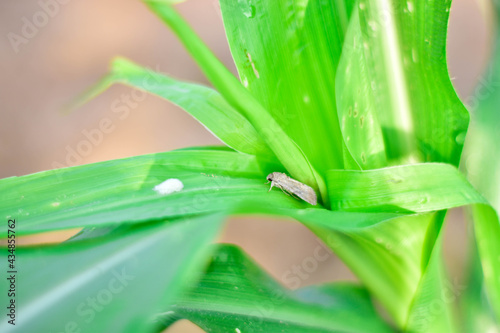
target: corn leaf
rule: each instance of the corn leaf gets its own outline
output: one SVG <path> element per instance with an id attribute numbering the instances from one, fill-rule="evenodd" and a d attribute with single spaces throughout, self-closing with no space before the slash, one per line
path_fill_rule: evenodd
<path id="1" fill-rule="evenodd" d="M 148 7 L 168 25 L 181 41 L 213 85 L 229 103 L 233 107 L 246 117 L 273 151 L 277 158 L 294 178 L 312 187 L 319 192 L 326 205 L 328 199 L 323 177 L 310 162 L 307 156 L 299 145 L 287 135 L 283 128 L 275 119 L 243 86 L 215 56 L 173 7 L 169 5 L 148 0 L 144 0 Z"/>
<path id="2" fill-rule="evenodd" d="M 405 213 L 417 212 L 424 213 L 448 209 L 465 205 L 472 205 L 475 219 L 476 238 L 481 240 L 478 247 L 490 300 L 497 312 L 500 308 L 500 271 L 497 263 L 500 252 L 500 225 L 496 213 L 482 196 L 477 193 L 457 169 L 448 164 L 426 164 L 402 166 L 368 171 L 330 171 L 328 177 L 329 190 L 332 205 L 342 210 Z M 399 250 L 395 255 L 390 253 L 397 248 L 404 248 L 403 259 L 408 251 L 409 257 L 399 261 L 397 270 L 387 258 L 371 269 L 364 259 L 352 256 L 346 260 L 348 264 L 355 266 L 358 274 L 372 291 L 396 318 L 402 319 L 408 314 L 400 315 L 411 306 L 416 288 L 426 280 L 420 281 L 437 250 L 439 246 L 441 224 L 438 216 L 437 223 L 430 223 L 428 231 L 424 223 L 412 223 L 404 217 L 402 222 L 377 224 L 375 228 L 363 231 L 362 240 L 367 244 L 357 244 L 350 239 L 344 241 L 352 244 L 340 250 L 350 253 L 358 247 L 361 252 L 370 252 L 366 247 L 371 245 L 386 253 L 385 257 L 400 257 Z M 395 276 L 406 292 L 388 297 L 383 293 L 379 293 L 379 289 L 398 291 L 391 281 Z M 376 282 L 372 282 L 373 269 L 379 270 L 378 276 L 383 287 Z M 420 311 L 419 307 L 427 307 L 429 302 L 420 303 L 416 302 L 412 311 Z M 440 298 L 439 293 L 428 293 Z M 405 242 L 414 243 L 409 248 Z M 425 288 L 418 293 L 427 292 Z"/>
<path id="3" fill-rule="evenodd" d="M 335 94 L 335 76 L 344 38 L 344 36 L 355 1 L 242 1 L 220 0 L 227 36 L 233 57 L 241 80 L 246 87 L 273 116 L 310 159 L 313 165 L 322 173 L 329 169 L 337 169 L 343 167 L 343 142 L 337 117 Z"/>
<path id="4" fill-rule="evenodd" d="M 346 37 L 336 79 L 337 107 L 343 135 L 349 151 L 363 169 L 378 168 L 393 164 L 403 164 L 419 162 L 444 162 L 458 165 L 468 124 L 468 113 L 454 91 L 447 71 L 446 58 L 446 33 L 451 0 L 400 1 L 394 0 L 360 0 L 352 16 Z"/>
<path id="5" fill-rule="evenodd" d="M 195 323 L 208 332 L 301 332 L 336 332 L 340 333 L 371 332 L 392 332 L 388 325 L 384 323 L 376 313 L 366 290 L 358 286 L 347 284 L 335 284 L 305 288 L 292 292 L 284 288 L 269 276 L 236 246 L 220 245 L 201 281 L 193 288 L 179 298 L 175 305 L 159 319 L 168 325 L 178 319 L 187 319 Z"/>
<path id="6" fill-rule="evenodd" d="M 150 69 L 142 67 L 124 58 L 117 58 L 112 62 L 111 72 L 98 83 L 78 99 L 77 105 L 83 104 L 109 88 L 112 84 L 121 83 L 152 93 L 168 100 L 182 108 L 191 115 L 222 141 L 233 149 L 245 153 L 272 157 L 273 153 L 245 117 L 229 105 L 219 93 L 210 88 L 200 85 L 179 81 Z"/>
<path id="7" fill-rule="evenodd" d="M 270 185 L 266 185 L 266 177 L 270 172 L 279 171 L 281 167 L 273 162 L 261 160 L 254 156 L 239 153 L 223 148 L 199 148 L 147 155 L 43 172 L 21 177 L 13 177 L 0 180 L 1 194 L 0 216 L 18 220 L 22 226 L 18 231 L 19 235 L 62 229 L 81 227 L 101 227 L 125 223 L 134 223 L 220 211 L 238 205 L 244 201 L 259 201 L 283 208 L 304 208 L 307 204 L 285 195 L 276 189 L 267 194 Z M 179 179 L 184 185 L 183 190 L 166 195 L 159 194 L 152 188 L 170 178 Z M 6 234 L 6 224 L 2 224 L 0 228 L 2 237 Z"/>
<path id="8" fill-rule="evenodd" d="M 5 332 L 126 332 L 157 332 L 157 324 L 153 320 L 153 315 L 171 305 L 178 294 L 191 282 L 196 281 L 200 266 L 204 265 L 210 255 L 210 248 L 206 246 L 218 234 L 223 216 L 216 214 L 175 221 L 144 224 L 90 239 L 68 242 L 53 246 L 16 249 L 17 261 L 16 299 L 18 318 L 15 326 L 8 324 L 7 320 L 0 321 L 0 331 Z M 1 251 L 2 262 L 7 262 L 7 251 Z M 22 229 L 22 219 L 18 225 Z"/>
<path id="9" fill-rule="evenodd" d="M 0 183 L 7 191 L 3 192 L 2 215 L 22 221 L 19 235 L 64 228 L 85 227 L 105 227 L 125 223 L 143 223 L 148 221 L 222 211 L 244 214 L 259 213 L 292 217 L 304 223 L 319 235 L 360 277 L 385 306 L 401 327 L 405 326 L 417 290 L 424 281 L 422 277 L 428 270 L 430 260 L 437 254 L 434 246 L 440 230 L 434 230 L 441 217 L 432 215 L 405 215 L 411 212 L 425 213 L 457 206 L 478 203 L 478 214 L 486 214 L 484 220 L 477 224 L 477 230 L 485 240 L 479 248 L 483 262 L 494 263 L 496 248 L 495 238 L 498 233 L 498 220 L 489 215 L 484 199 L 475 192 L 453 167 L 440 164 L 426 164 L 362 172 L 356 171 L 330 171 L 329 178 L 333 202 L 337 208 L 353 210 L 371 210 L 362 212 L 331 211 L 320 208 L 314 208 L 285 195 L 278 190 L 267 193 L 268 185 L 264 184 L 265 175 L 276 167 L 272 162 L 260 161 L 254 156 L 239 153 L 227 149 L 207 148 L 201 149 L 183 150 L 51 171 L 27 176 L 4 179 Z M 162 197 L 151 189 L 166 178 L 179 178 L 186 184 L 183 191 Z M 496 289 L 495 276 L 497 267 L 489 265 L 488 288 Z M 446 180 L 446 187 L 428 187 L 429 183 L 435 184 L 436 179 Z M 17 209 L 17 217 L 11 214 Z M 20 213 L 17 207 L 24 207 Z"/>

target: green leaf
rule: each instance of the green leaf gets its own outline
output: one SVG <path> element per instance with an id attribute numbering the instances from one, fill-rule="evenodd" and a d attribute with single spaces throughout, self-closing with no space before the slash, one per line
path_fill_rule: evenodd
<path id="1" fill-rule="evenodd" d="M 287 290 L 269 276 L 236 246 L 221 245 L 202 279 L 197 286 L 181 297 L 162 319 L 167 325 L 176 319 L 186 318 L 209 332 L 309 332 L 361 332 L 393 332 L 376 314 L 367 291 L 360 287 L 348 284 L 335 284 L 301 289 L 294 292 Z"/>
<path id="2" fill-rule="evenodd" d="M 385 217 L 379 213 L 356 213 L 361 216 L 357 220 L 354 215 L 346 215 L 344 219 L 335 219 L 323 220 L 311 215 L 299 217 L 299 220 L 307 226 L 335 252 L 382 304 L 400 328 L 404 327 L 409 316 L 411 304 L 423 272 L 423 269 L 420 264 L 424 258 L 423 248 L 426 240 L 426 232 L 432 222 L 433 215 L 417 215 L 398 217 Z M 337 220 L 345 221 L 345 224 L 353 223 L 351 229 L 337 227 Z M 367 225 L 355 223 L 360 219 L 372 222 Z"/>
<path id="3" fill-rule="evenodd" d="M 430 224 L 431 235 L 427 237 L 423 248 L 424 255 L 420 264 L 422 267 L 422 274 L 411 305 L 409 316 L 405 328 L 406 332 L 433 332 L 437 333 L 444 332 L 457 332 L 457 317 L 455 317 L 454 306 L 457 302 L 459 297 L 463 291 L 463 286 L 457 284 L 457 278 L 453 281 L 449 280 L 445 271 L 444 256 L 442 248 L 443 233 L 439 231 L 442 230 L 444 212 L 440 212 Z M 439 228 L 438 237 L 434 237 L 434 228 L 437 224 Z M 428 258 L 426 252 L 431 252 Z"/>
<path id="4" fill-rule="evenodd" d="M 98 95 L 115 83 L 122 83 L 155 94 L 168 100 L 182 108 L 196 119 L 224 143 L 238 151 L 250 154 L 273 157 L 273 153 L 245 117 L 229 105 L 219 93 L 210 88 L 195 84 L 179 81 L 146 68 L 141 67 L 128 60 L 121 58 L 116 58 L 112 64 L 111 73 L 104 78 L 81 97 L 77 104 L 82 104 Z"/>
<path id="5" fill-rule="evenodd" d="M 343 167 L 343 141 L 337 116 L 335 94 L 335 78 L 345 32 L 355 1 L 304 1 L 300 0 L 284 1 L 245 1 L 223 0 L 221 6 L 228 42 L 242 82 L 252 94 L 273 116 L 290 137 L 299 145 L 315 167 L 322 173 L 329 169 L 338 169 Z"/>
<path id="6" fill-rule="evenodd" d="M 446 32 L 451 0 L 429 0 L 415 1 L 379 0 L 371 1 L 361 0 L 353 14 L 348 30 L 336 79 L 337 106 L 342 132 L 348 148 L 362 169 L 380 168 L 392 164 L 405 164 L 419 162 L 445 162 L 458 165 L 468 123 L 468 113 L 454 91 L 447 71 L 446 58 Z"/>
<path id="7" fill-rule="evenodd" d="M 1 194 L 0 216 L 20 221 L 19 235 L 61 229 L 80 227 L 106 226 L 127 223 L 135 223 L 203 213 L 217 212 L 244 205 L 244 201 L 255 201 L 284 209 L 305 207 L 307 204 L 285 195 L 276 189 L 268 193 L 269 185 L 266 185 L 266 177 L 270 172 L 282 171 L 279 165 L 253 156 L 219 148 L 197 148 L 135 157 L 43 172 L 21 177 L 13 177 L 0 180 Z M 167 195 L 162 195 L 153 190 L 155 186 L 171 178 L 179 179 L 184 185 L 184 190 Z M 6 233 L 7 225 L 1 224 L 0 229 L 3 238 Z"/>
<path id="8" fill-rule="evenodd" d="M 463 175 L 454 167 L 448 164 L 430 163 L 392 167 L 381 169 L 363 171 L 343 170 L 333 170 L 328 173 L 328 178 L 329 191 L 332 207 L 339 210 L 374 211 L 388 211 L 404 213 L 435 211 L 472 204 L 489 204 L 482 196 L 474 190 Z"/>
<path id="9" fill-rule="evenodd" d="M 210 254 L 210 250 L 207 246 L 217 234 L 221 226 L 222 216 L 217 214 L 173 221 L 144 224 L 97 238 L 68 242 L 54 246 L 16 249 L 16 268 L 17 272 L 16 289 L 17 320 L 15 326 L 9 325 L 5 319 L 0 322 L 0 331 L 6 332 L 156 332 L 157 324 L 153 320 L 153 315 L 163 310 L 173 303 L 175 297 L 191 282 L 195 282 L 200 265 L 204 265 Z M 1 262 L 7 262 L 7 251 L 2 251 Z M 22 228 L 22 220 L 18 220 L 17 227 Z"/>
<path id="10" fill-rule="evenodd" d="M 442 210 L 465 205 L 473 205 L 476 237 L 480 240 L 478 246 L 490 300 L 499 315 L 500 313 L 500 266 L 498 260 L 500 253 L 500 226 L 497 215 L 484 198 L 477 193 L 456 168 L 446 164 L 427 164 L 402 166 L 368 171 L 357 171 L 333 170 L 328 173 L 328 182 L 332 205 L 338 209 L 347 210 L 398 212 L 417 212 L 422 213 Z M 361 239 L 367 244 L 362 244 L 360 240 L 352 242 L 353 235 L 346 235 L 351 243 L 345 250 L 348 256 L 358 248 L 361 252 L 369 251 L 366 246 L 377 246 L 390 255 L 391 250 L 405 242 L 415 242 L 414 238 L 422 238 L 425 233 L 430 234 L 414 244 L 424 242 L 420 247 L 425 251 L 421 254 L 415 253 L 419 248 L 411 248 L 410 256 L 398 264 L 401 268 L 390 267 L 390 260 L 386 258 L 381 260 L 377 269 L 382 272 L 376 275 L 387 289 L 396 289 L 388 278 L 384 283 L 384 275 L 395 276 L 401 275 L 402 280 L 398 283 L 407 292 L 396 298 L 390 298 L 383 294 L 378 295 L 376 290 L 373 291 L 396 318 L 402 319 L 401 312 L 408 308 L 410 300 L 408 290 L 413 290 L 419 282 L 421 275 L 409 274 L 408 264 L 415 266 L 414 270 L 425 270 L 434 250 L 434 243 L 438 240 L 441 228 L 440 223 L 429 225 L 429 231 L 424 223 L 415 223 L 406 225 L 409 221 L 397 224 L 381 223 L 369 230 L 363 230 L 366 234 Z M 346 260 L 348 264 L 357 266 L 360 278 L 370 287 L 369 277 L 374 273 L 364 267 L 365 260 L 352 256 Z M 388 243 L 391 249 L 385 249 L 376 243 Z M 372 286 L 379 290 L 382 286 Z M 421 256 L 419 261 L 415 254 Z"/>
<path id="11" fill-rule="evenodd" d="M 312 187 L 321 194 L 323 200 L 326 205 L 328 199 L 324 180 L 311 163 L 300 147 L 290 138 L 279 124 L 271 115 L 240 83 L 215 56 L 178 13 L 171 6 L 153 1 L 144 0 L 148 7 L 168 25 L 181 41 L 213 85 L 229 103 L 233 107 L 249 120 L 283 165 L 294 178 Z"/>

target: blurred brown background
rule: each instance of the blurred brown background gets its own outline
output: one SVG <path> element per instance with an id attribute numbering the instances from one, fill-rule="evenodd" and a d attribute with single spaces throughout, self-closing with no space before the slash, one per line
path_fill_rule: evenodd
<path id="1" fill-rule="evenodd" d="M 114 86 L 98 98 L 69 115 L 64 116 L 60 112 L 66 104 L 106 73 L 109 62 L 114 56 L 122 55 L 148 67 L 158 69 L 175 77 L 208 84 L 194 63 L 170 31 L 137 0 L 41 0 L 0 1 L 0 64 L 1 68 L 0 89 L 1 112 L 0 133 L 0 178 L 22 175 L 58 167 L 89 163 L 175 149 L 189 146 L 215 144 L 220 142 L 182 110 L 154 96 L 150 96 L 133 107 L 128 117 L 120 119 L 111 110 L 111 104 L 125 94 L 130 94 L 130 89 L 122 86 Z M 302 226 L 285 221 L 251 218 L 232 219 L 221 239 L 239 244 L 279 280 L 295 265 L 299 265 L 314 252 L 318 245 L 314 237 Z M 491 33 L 481 10 L 478 0 L 455 0 L 452 7 L 448 47 L 449 67 L 456 89 L 464 101 L 469 101 L 489 56 Z M 191 0 L 178 6 L 181 12 L 226 65 L 235 72 L 225 37 L 217 0 Z M 452 212 L 455 221 L 448 224 L 446 243 L 448 262 L 453 275 L 457 276 L 464 259 L 464 226 L 460 212 Z M 333 279 L 353 279 L 352 275 L 332 254 L 301 286 Z M 78 150 L 86 132 L 98 129 L 103 118 L 111 118 L 114 130 L 104 134 L 102 141 L 78 156 L 70 152 Z M 9 33 L 21 35 L 25 20 L 39 19 L 40 26 L 15 51 L 8 38 Z M 45 23 L 40 13 L 43 9 L 42 3 L 55 3 L 59 5 L 50 9 L 54 14 Z M 168 332 L 191 332 L 184 326 L 177 326 Z"/>

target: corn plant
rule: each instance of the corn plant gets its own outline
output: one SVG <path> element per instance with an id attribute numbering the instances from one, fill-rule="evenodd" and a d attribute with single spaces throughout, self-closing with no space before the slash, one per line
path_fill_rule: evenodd
<path id="1" fill-rule="evenodd" d="M 118 82 L 162 97 L 186 110 L 227 146 L 191 148 L 55 170 L 1 180 L 1 213 L 5 220 L 15 221 L 15 236 L 82 227 L 78 235 L 58 245 L 8 248 L 2 252 L 2 265 L 13 258 L 11 270 L 17 270 L 16 326 L 3 319 L 0 325 L 1 332 L 160 332 L 182 318 L 189 320 L 208 332 L 498 332 L 496 318 L 500 318 L 500 227 L 496 209 L 500 209 L 498 185 L 498 115 L 500 50 L 492 59 L 489 95 L 478 98 L 475 128 L 468 136 L 469 114 L 452 87 L 446 64 L 446 35 L 451 0 L 358 0 L 271 1 L 251 0 L 219 0 L 228 41 L 240 79 L 230 73 L 175 10 L 173 1 L 152 0 L 143 2 L 174 31 L 214 87 L 180 81 L 122 58 L 114 59 L 108 75 L 81 98 L 85 102 Z M 227 216 L 243 214 L 293 218 L 306 226 L 354 272 L 361 283 L 334 282 L 290 291 L 272 278 L 240 248 L 229 244 L 213 244 Z M 442 254 L 443 230 L 447 209 L 466 206 L 471 220 L 469 286 L 457 286 L 447 275 Z M 275 188 L 268 192 L 267 175 L 280 172 L 313 189 L 319 204 L 313 205 Z M 470 180 L 458 169 L 466 137 L 469 145 Z M 2 237 L 7 238 L 7 224 L 1 225 Z"/>

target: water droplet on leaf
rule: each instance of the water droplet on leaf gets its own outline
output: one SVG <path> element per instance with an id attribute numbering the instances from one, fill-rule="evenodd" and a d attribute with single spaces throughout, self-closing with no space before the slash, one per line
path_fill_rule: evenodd
<path id="1" fill-rule="evenodd" d="M 252 3 L 252 0 L 238 0 L 238 4 L 239 4 L 243 14 L 248 18 L 253 18 L 255 15 L 256 11 L 255 7 Z"/>
<path id="2" fill-rule="evenodd" d="M 465 141 L 466 136 L 466 132 L 462 132 L 458 134 L 455 139 L 456 143 L 460 145 L 463 145 Z"/>

